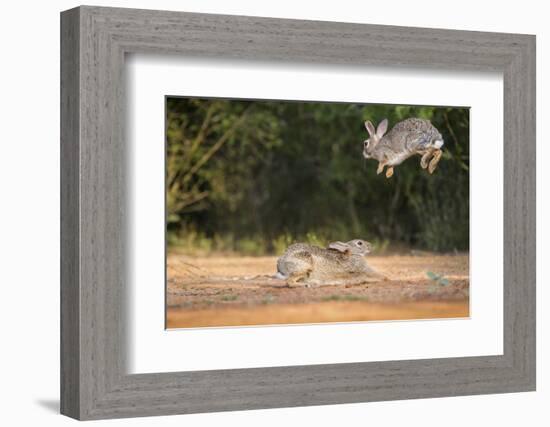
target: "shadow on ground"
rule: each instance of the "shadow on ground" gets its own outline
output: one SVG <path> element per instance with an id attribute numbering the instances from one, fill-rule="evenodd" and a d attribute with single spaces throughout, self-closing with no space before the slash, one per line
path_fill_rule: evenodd
<path id="1" fill-rule="evenodd" d="M 49 412 L 60 413 L 60 403 L 58 399 L 39 399 L 35 401 L 36 404 L 49 411 Z"/>

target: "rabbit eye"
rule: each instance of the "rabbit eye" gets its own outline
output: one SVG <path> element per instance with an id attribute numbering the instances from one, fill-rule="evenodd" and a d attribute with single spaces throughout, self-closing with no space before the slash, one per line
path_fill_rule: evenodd
<path id="1" fill-rule="evenodd" d="M 362 246 L 363 243 L 360 241 L 356 243 L 360 246 Z"/>

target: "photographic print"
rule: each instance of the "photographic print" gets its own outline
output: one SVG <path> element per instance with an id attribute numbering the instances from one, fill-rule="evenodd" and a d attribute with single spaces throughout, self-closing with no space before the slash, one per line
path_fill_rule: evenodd
<path id="1" fill-rule="evenodd" d="M 368 104 L 297 101 L 199 98 L 166 96 L 166 328 L 186 328 L 271 325 L 451 318 L 469 317 L 469 107 Z"/>

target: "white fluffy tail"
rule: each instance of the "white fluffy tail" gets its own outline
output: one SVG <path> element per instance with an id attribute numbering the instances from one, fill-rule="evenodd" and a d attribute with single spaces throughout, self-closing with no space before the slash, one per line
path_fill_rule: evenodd
<path id="1" fill-rule="evenodd" d="M 276 278 L 274 279 L 285 280 L 289 278 L 280 272 L 278 270 L 277 273 L 272 277 Z"/>
<path id="2" fill-rule="evenodd" d="M 433 142 L 433 146 L 438 149 L 442 147 L 444 145 L 444 141 L 442 140 L 436 140 Z"/>

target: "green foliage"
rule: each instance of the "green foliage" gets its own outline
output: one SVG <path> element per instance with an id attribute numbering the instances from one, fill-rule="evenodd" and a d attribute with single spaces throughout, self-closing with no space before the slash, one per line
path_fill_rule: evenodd
<path id="1" fill-rule="evenodd" d="M 288 233 L 284 233 L 272 240 L 272 245 L 274 254 L 278 255 L 282 255 L 288 246 L 292 244 L 293 243 L 295 243 L 293 237 Z"/>
<path id="2" fill-rule="evenodd" d="M 328 103 L 169 98 L 167 102 L 167 157 L 166 186 L 168 243 L 192 252 L 235 251 L 251 255 L 270 253 L 280 254 L 292 242 L 303 241 L 324 246 L 328 241 L 364 238 L 375 243 L 379 250 L 395 244 L 438 251 L 467 250 L 469 245 L 469 111 L 465 108 L 429 107 Z M 430 175 L 419 167 L 419 157 L 413 157 L 397 167 L 391 180 L 376 174 L 376 161 L 362 159 L 362 143 L 368 136 L 363 124 L 366 118 L 376 123 L 387 117 L 391 126 L 408 117 L 429 118 L 443 135 L 445 142 L 443 158 L 434 174 Z"/>

